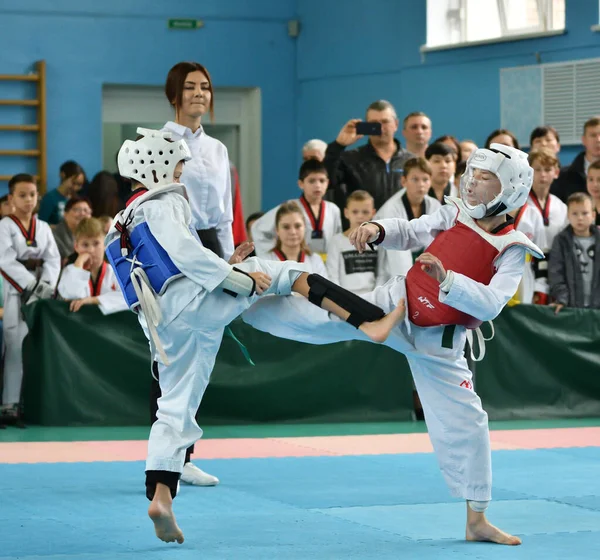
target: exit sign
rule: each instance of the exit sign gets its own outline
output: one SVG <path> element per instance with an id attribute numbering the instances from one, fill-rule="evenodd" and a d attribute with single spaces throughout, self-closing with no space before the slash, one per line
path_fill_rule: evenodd
<path id="1" fill-rule="evenodd" d="M 168 29 L 174 29 L 187 30 L 198 29 L 204 26 L 204 22 L 202 20 L 190 19 L 168 19 Z"/>

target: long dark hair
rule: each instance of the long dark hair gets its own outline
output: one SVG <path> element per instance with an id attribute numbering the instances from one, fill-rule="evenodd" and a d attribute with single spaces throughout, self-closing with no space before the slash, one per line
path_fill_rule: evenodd
<path id="1" fill-rule="evenodd" d="M 211 121 L 214 121 L 214 93 L 212 81 L 208 71 L 202 64 L 195 62 L 184 62 L 178 63 L 170 69 L 165 85 L 165 93 L 169 103 L 173 105 L 177 111 L 181 106 L 183 93 L 183 88 L 186 78 L 190 73 L 198 71 L 202 72 L 206 77 L 208 81 L 211 98 L 209 108 Z"/>
<path id="2" fill-rule="evenodd" d="M 93 217 L 97 218 L 105 215 L 113 217 L 117 214 L 121 206 L 119 198 L 118 185 L 117 181 L 111 173 L 107 171 L 101 171 L 95 175 L 90 184 L 88 191 L 88 196 L 91 202 Z"/>
<path id="3" fill-rule="evenodd" d="M 512 139 L 513 143 L 513 147 L 520 150 L 520 145 L 515 135 L 510 131 L 506 129 L 497 129 L 490 134 L 486 140 L 485 144 L 485 148 L 489 150 L 493 138 L 499 135 L 507 135 Z"/>

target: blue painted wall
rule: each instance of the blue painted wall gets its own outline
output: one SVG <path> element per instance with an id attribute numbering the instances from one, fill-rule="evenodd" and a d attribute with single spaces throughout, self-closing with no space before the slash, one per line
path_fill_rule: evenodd
<path id="1" fill-rule="evenodd" d="M 101 168 L 101 92 L 103 83 L 162 85 L 169 67 L 181 59 L 198 59 L 208 66 L 217 85 L 261 87 L 263 106 L 263 206 L 267 208 L 297 193 L 295 181 L 302 142 L 317 136 L 330 142 L 347 119 L 362 116 L 365 108 L 374 99 L 387 98 L 395 104 L 400 115 L 420 109 L 432 116 L 435 135 L 450 133 L 481 142 L 500 122 L 499 69 L 508 67 L 535 64 L 538 54 L 543 63 L 600 57 L 600 35 L 589 28 L 599 22 L 597 0 L 567 0 L 567 33 L 561 36 L 428 53 L 423 59 L 419 50 L 426 37 L 426 0 L 202 0 L 179 0 L 175 3 L 141 0 L 52 0 L 0 0 L 0 73 L 22 73 L 30 70 L 34 61 L 44 58 L 48 66 L 48 168 L 50 188 L 57 184 L 59 166 L 65 159 L 77 159 L 91 176 Z M 173 17 L 201 18 L 207 23 L 203 30 L 188 32 L 167 30 L 166 19 Z M 1 132 L 0 149 L 35 147 L 33 135 Z M 30 97 L 35 94 L 31 84 L 0 83 L 0 98 Z M 32 122 L 33 110 L 0 107 L 0 123 Z M 0 174 L 28 169 L 22 159 L 0 158 Z M 301 36 L 294 40 L 287 35 L 287 20 L 301 19 Z M 563 163 L 570 161 L 579 148 L 566 146 L 561 155 Z"/>
<path id="2" fill-rule="evenodd" d="M 600 57 L 600 33 L 591 32 L 590 27 L 599 23 L 598 0 L 566 0 L 566 34 L 560 36 L 495 44 L 427 53 L 422 59 L 418 48 L 426 42 L 426 0 L 344 0 L 342 10 L 337 0 L 298 0 L 298 10 L 302 25 L 302 33 L 298 40 L 298 106 L 299 142 L 315 136 L 330 141 L 334 139 L 342 125 L 349 119 L 362 117 L 369 103 L 380 98 L 388 99 L 395 105 L 400 117 L 412 111 L 425 111 L 432 119 L 434 137 L 451 133 L 460 138 L 471 138 L 482 145 L 489 133 L 500 126 L 499 72 L 501 68 L 536 64 L 536 52 L 544 63 Z M 567 164 L 581 148 L 564 146 L 560 160 Z"/>
<path id="3" fill-rule="evenodd" d="M 102 137 L 101 96 L 103 83 L 162 85 L 171 66 L 180 60 L 195 59 L 206 65 L 218 86 L 261 87 L 263 106 L 263 153 L 264 203 L 271 206 L 279 200 L 278 190 L 290 177 L 289 169 L 296 170 L 296 120 L 295 81 L 296 43 L 287 34 L 287 21 L 295 16 L 296 0 L 180 0 L 176 2 L 137 0 L 18 0 L 0 0 L 0 73 L 25 73 L 36 60 L 44 58 L 47 63 L 48 93 L 48 162 L 49 188 L 57 185 L 59 164 L 71 158 L 80 162 L 90 176 L 101 168 Z M 35 137 L 13 133 L 1 132 L 0 149 L 34 147 Z M 167 29 L 167 18 L 203 18 L 206 27 L 197 31 L 173 31 Z M 34 96 L 31 85 L 0 83 L 0 98 Z M 0 124 L 35 118 L 32 109 L 0 108 Z M 0 175 L 23 169 L 23 160 L 0 158 Z"/>

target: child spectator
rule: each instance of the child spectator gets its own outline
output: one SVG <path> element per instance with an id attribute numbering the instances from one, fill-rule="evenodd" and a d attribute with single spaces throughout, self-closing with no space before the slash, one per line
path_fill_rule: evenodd
<path id="1" fill-rule="evenodd" d="M 305 216 L 308 226 L 305 233 L 307 246 L 315 253 L 320 254 L 325 261 L 328 244 L 334 235 L 342 231 L 340 211 L 336 204 L 323 199 L 329 183 L 327 170 L 324 164 L 313 159 L 304 162 L 300 168 L 298 185 L 303 193 L 297 202 Z M 279 206 L 268 212 L 254 223 L 252 227 L 252 236 L 257 256 L 263 256 L 267 254 L 273 245 L 276 235 L 276 216 Z"/>
<path id="2" fill-rule="evenodd" d="M 306 264 L 308 272 L 316 273 L 327 278 L 325 266 L 320 256 L 312 251 L 308 245 L 305 236 L 306 224 L 302 209 L 296 202 L 290 201 L 279 206 L 275 215 L 276 245 L 263 257 L 268 260 L 283 261 L 289 260 Z"/>
<path id="3" fill-rule="evenodd" d="M 490 134 L 486 140 L 485 147 L 487 149 L 489 149 L 492 143 L 497 143 L 513 147 L 517 149 L 520 149 L 519 143 L 515 135 L 510 131 L 506 129 L 496 129 Z"/>
<path id="4" fill-rule="evenodd" d="M 459 140 L 455 136 L 449 135 L 444 135 L 434 140 L 433 144 L 440 142 L 454 148 L 457 155 L 456 163 L 463 161 L 463 157 L 462 153 L 461 144 Z"/>
<path id="5" fill-rule="evenodd" d="M 478 147 L 474 141 L 469 139 L 466 139 L 462 141 L 461 140 L 460 144 L 462 159 L 459 163 L 466 162 L 470 156 L 474 151 L 478 149 Z"/>
<path id="6" fill-rule="evenodd" d="M 349 229 L 342 233 L 336 234 L 332 239 L 328 247 L 326 266 L 329 279 L 339 285 L 357 294 L 369 292 L 375 288 L 377 276 L 377 252 L 373 251 L 359 254 L 349 241 L 349 233 L 363 223 L 371 220 L 375 214 L 374 200 L 371 194 L 363 190 L 355 190 L 347 197 L 344 215 L 349 222 Z"/>
<path id="7" fill-rule="evenodd" d="M 546 149 L 540 149 L 530 152 L 528 159 L 530 165 L 534 171 L 533 183 L 527 203 L 535 209 L 541 216 L 544 224 L 546 235 L 546 245 L 542 247 L 547 258 L 537 263 L 538 269 L 536 276 L 539 281 L 538 286 L 541 291 L 534 294 L 534 303 L 546 305 L 548 303 L 547 270 L 547 259 L 555 237 L 567 224 L 567 207 L 563 202 L 550 192 L 551 185 L 560 172 L 559 162 L 554 153 Z"/>
<path id="8" fill-rule="evenodd" d="M 403 189 L 391 197 L 376 214 L 376 220 L 398 218 L 409 220 L 416 219 L 425 214 L 432 214 L 441 207 L 440 202 L 435 198 L 426 194 L 430 191 L 432 179 L 432 166 L 424 158 L 416 158 L 406 161 L 401 179 Z M 413 264 L 414 260 L 422 251 L 422 247 L 416 250 L 394 251 L 379 251 L 378 275 L 377 284 L 382 285 L 395 276 L 405 276 Z M 428 149 L 438 150 L 437 146 L 450 149 L 443 144 L 433 144 Z M 445 163 L 450 165 L 446 159 L 444 164 L 441 160 L 438 166 L 438 171 L 445 168 Z M 440 156 L 434 153 L 431 157 L 435 159 L 439 157 L 448 158 L 452 155 Z M 447 177 L 443 173 L 443 178 Z"/>
<path id="9" fill-rule="evenodd" d="M 252 232 L 252 227 L 255 222 L 259 219 L 264 216 L 264 212 L 257 212 L 252 214 L 246 219 L 246 224 L 247 240 L 253 243 Z"/>
<path id="10" fill-rule="evenodd" d="M 559 134 L 555 128 L 551 126 L 539 126 L 532 131 L 530 137 L 530 142 L 531 150 L 548 149 L 558 157 L 558 153 L 560 152 L 560 141 Z"/>
<path id="11" fill-rule="evenodd" d="M 128 307 L 112 269 L 104 259 L 104 239 L 106 235 L 102 223 L 97 218 L 84 218 L 78 225 L 75 231 L 75 243 L 74 247 L 77 254 L 75 262 L 66 266 L 62 272 L 58 286 L 58 294 L 66 300 L 70 300 L 70 311 L 77 312 L 83 305 L 98 305 L 101 312 L 106 315 L 120 311 L 126 311 Z"/>
<path id="12" fill-rule="evenodd" d="M 589 167 L 586 182 L 587 186 L 587 190 L 592 199 L 594 210 L 595 208 L 595 224 L 600 227 L 600 160 L 593 162 Z"/>
<path id="13" fill-rule="evenodd" d="M 255 212 L 249 216 L 246 220 L 245 224 L 246 232 L 246 238 L 248 242 L 253 243 L 252 233 L 251 229 L 254 223 L 263 216 L 264 216 L 264 212 Z M 257 256 L 254 247 L 251 252 L 247 258 L 253 257 Z"/>
<path id="14" fill-rule="evenodd" d="M 66 204 L 64 210 L 64 217 L 57 226 L 53 229 L 54 238 L 58 247 L 63 264 L 74 251 L 74 233 L 81 220 L 92 217 L 92 212 L 91 205 L 88 199 L 74 196 Z"/>
<path id="15" fill-rule="evenodd" d="M 119 197 L 119 185 L 113 174 L 107 171 L 101 171 L 95 175 L 90 184 L 87 193 L 93 213 L 93 217 L 97 218 L 104 215 L 114 217 L 124 206 Z"/>
<path id="16" fill-rule="evenodd" d="M 66 203 L 82 189 L 85 182 L 85 175 L 83 169 L 75 161 L 68 161 L 63 164 L 60 169 L 60 173 L 61 183 L 57 189 L 47 192 L 41 200 L 38 217 L 51 225 L 57 225 L 63 219 Z"/>
<path id="17" fill-rule="evenodd" d="M 457 161 L 457 154 L 454 148 L 444 143 L 439 142 L 430 145 L 425 152 L 425 156 L 431 168 L 431 186 L 428 195 L 438 200 L 440 204 L 445 205 L 445 196 L 454 196 L 458 193 L 456 193 L 452 183 Z"/>
<path id="18" fill-rule="evenodd" d="M 525 203 L 521 208 L 509 212 L 509 215 L 513 217 L 515 229 L 525 234 L 527 238 L 539 247 L 545 247 L 548 245 L 546 241 L 546 233 L 541 215 L 535 208 Z M 521 303 L 526 304 L 532 304 L 533 302 L 535 293 L 543 293 L 546 288 L 546 280 L 540 277 L 539 266 L 539 262 L 534 260 L 532 256 L 528 253 L 526 256 L 526 262 L 522 279 L 515 295 L 508 304 L 510 306 Z"/>
<path id="19" fill-rule="evenodd" d="M 600 268 L 596 256 L 600 251 L 600 232 L 594 224 L 595 220 L 595 213 L 591 197 L 586 193 L 577 192 L 570 195 L 567 201 L 569 225 L 555 237 L 550 255 L 548 277 L 550 288 L 550 295 L 553 301 L 550 305 L 554 306 L 556 314 L 564 307 L 600 308 Z"/>
<path id="20" fill-rule="evenodd" d="M 26 174 L 19 174 L 12 177 L 9 182 L 9 199 L 14 206 L 14 213 L 0 221 L 0 271 L 4 279 L 4 324 L 3 335 L 4 357 L 4 379 L 1 411 L 0 415 L 14 421 L 18 421 L 23 373 L 22 354 L 22 343 L 28 331 L 21 312 L 21 306 L 39 299 L 52 297 L 60 269 L 60 255 L 48 224 L 38 219 L 34 213 L 38 199 L 37 185 L 33 176 Z"/>
<path id="21" fill-rule="evenodd" d="M 9 199 L 9 195 L 6 195 L 0 198 L 0 219 L 10 215 L 14 213 L 14 207 Z"/>

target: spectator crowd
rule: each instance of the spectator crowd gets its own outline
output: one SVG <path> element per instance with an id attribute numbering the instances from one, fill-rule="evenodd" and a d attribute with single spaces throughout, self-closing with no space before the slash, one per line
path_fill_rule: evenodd
<path id="1" fill-rule="evenodd" d="M 380 218 L 416 219 L 435 212 L 452 197 L 460 197 L 460 182 L 468 158 L 477 147 L 474 141 L 445 134 L 432 140 L 432 122 L 424 112 L 411 112 L 400 121 L 392 104 L 381 99 L 368 105 L 364 121 L 353 119 L 344 124 L 332 143 L 313 138 L 302 149 L 303 162 L 298 173 L 298 196 L 262 213 L 248 215 L 244 223 L 237 170 L 231 165 L 234 244 L 253 240 L 257 257 L 304 262 L 309 268 L 357 294 L 365 293 L 399 275 L 405 275 L 425 247 L 410 251 L 372 251 L 359 254 L 349 242 L 349 232 L 364 222 Z M 53 261 L 57 272 L 51 277 L 55 297 L 67 300 L 73 313 L 85 305 L 98 305 L 104 314 L 127 309 L 117 284 L 104 258 L 104 238 L 116 213 L 124 207 L 131 191 L 127 180 L 102 170 L 89 183 L 81 165 L 69 160 L 59 168 L 59 185 L 37 201 L 35 177 L 22 173 L 10 180 L 9 194 L 1 198 L 0 266 L 2 273 L 2 315 L 7 297 L 23 292 L 11 271 L 18 266 L 33 279 L 45 273 Z M 526 204 L 510 216 L 516 229 L 523 232 L 546 253 L 545 260 L 527 262 L 525 275 L 511 303 L 550 305 L 557 313 L 565 307 L 600 308 L 600 268 L 594 259 L 600 248 L 600 117 L 591 117 L 582 128 L 583 149 L 570 165 L 561 168 L 559 133 L 551 126 L 539 126 L 530 133 L 529 162 L 534 171 L 533 186 Z M 52 233 L 42 259 L 19 260 L 11 248 L 11 237 L 20 231 L 25 237 L 44 221 Z M 500 129 L 490 132 L 484 147 L 499 143 L 519 148 L 519 141 L 509 130 Z M 1 413 L 4 417 L 16 414 L 15 394 L 7 398 L 5 390 Z M 23 201 L 34 195 L 38 210 L 31 208 Z M 18 337 L 8 342 L 22 344 Z"/>

